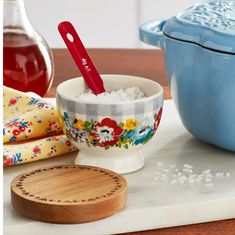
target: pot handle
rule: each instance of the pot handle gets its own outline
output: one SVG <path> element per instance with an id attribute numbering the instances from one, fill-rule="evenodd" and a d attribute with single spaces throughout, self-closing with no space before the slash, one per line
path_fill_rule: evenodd
<path id="1" fill-rule="evenodd" d="M 139 39 L 143 42 L 150 45 L 155 46 L 162 48 L 163 48 L 164 36 L 162 29 L 164 25 L 166 22 L 166 20 L 153 20 L 151 21 L 146 23 L 140 26 L 139 31 Z"/>

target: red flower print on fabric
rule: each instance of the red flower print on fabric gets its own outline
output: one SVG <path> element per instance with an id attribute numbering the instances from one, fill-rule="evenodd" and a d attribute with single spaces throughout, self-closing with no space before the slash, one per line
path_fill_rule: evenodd
<path id="1" fill-rule="evenodd" d="M 19 127 L 20 132 L 24 132 L 25 131 L 25 127 Z"/>
<path id="2" fill-rule="evenodd" d="M 16 136 L 20 134 L 20 130 L 18 129 L 14 129 L 12 133 L 13 133 L 14 136 Z"/>
<path id="3" fill-rule="evenodd" d="M 71 142 L 68 140 L 66 140 L 66 144 L 67 146 L 71 146 Z"/>
<path id="4" fill-rule="evenodd" d="M 41 149 L 37 146 L 36 145 L 33 149 L 33 153 L 36 154 L 40 154 L 41 153 Z"/>
<path id="5" fill-rule="evenodd" d="M 13 158 L 5 158 L 4 161 L 3 166 L 5 167 L 13 164 Z"/>
<path id="6" fill-rule="evenodd" d="M 9 102 L 10 105 L 13 105 L 17 103 L 17 99 L 13 98 L 11 98 Z"/>
<path id="7" fill-rule="evenodd" d="M 97 123 L 92 133 L 91 134 L 93 138 L 93 140 L 97 141 L 99 146 L 102 147 L 108 146 L 109 145 L 113 146 L 114 145 L 118 142 L 118 135 L 120 135 L 123 131 L 123 129 L 117 125 L 117 122 L 109 118 L 104 118 L 102 121 Z"/>
<path id="8" fill-rule="evenodd" d="M 19 119 L 11 121 L 5 125 L 7 126 L 5 127 L 10 128 L 15 126 L 16 128 L 20 123 L 21 122 L 17 121 Z"/>

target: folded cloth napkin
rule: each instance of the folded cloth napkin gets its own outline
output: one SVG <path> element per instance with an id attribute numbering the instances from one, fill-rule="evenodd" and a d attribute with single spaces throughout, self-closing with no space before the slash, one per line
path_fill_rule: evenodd
<path id="1" fill-rule="evenodd" d="M 3 165 L 6 166 L 39 160 L 60 155 L 69 152 L 77 150 L 76 148 L 63 133 L 58 114 L 54 105 L 31 93 L 24 93 L 4 86 L 3 89 Z"/>

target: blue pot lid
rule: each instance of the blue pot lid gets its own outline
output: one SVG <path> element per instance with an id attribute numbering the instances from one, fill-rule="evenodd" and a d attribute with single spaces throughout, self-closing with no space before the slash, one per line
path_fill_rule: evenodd
<path id="1" fill-rule="evenodd" d="M 207 0 L 200 4 L 197 4 L 191 8 L 188 9 L 184 12 L 179 14 L 167 21 L 163 28 L 164 35 L 180 40 L 195 43 L 207 48 L 221 52 L 227 52 L 225 53 L 235 54 L 235 0 Z"/>

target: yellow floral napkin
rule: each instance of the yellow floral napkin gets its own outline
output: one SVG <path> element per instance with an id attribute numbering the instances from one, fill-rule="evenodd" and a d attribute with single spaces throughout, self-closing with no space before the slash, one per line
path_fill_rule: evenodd
<path id="1" fill-rule="evenodd" d="M 55 106 L 44 100 L 40 97 L 36 97 L 35 95 L 30 95 L 30 93 L 24 93 L 4 86 L 3 91 L 3 167 L 11 165 L 39 160 L 60 155 L 69 152 L 76 150 L 76 148 L 63 133 Z"/>

